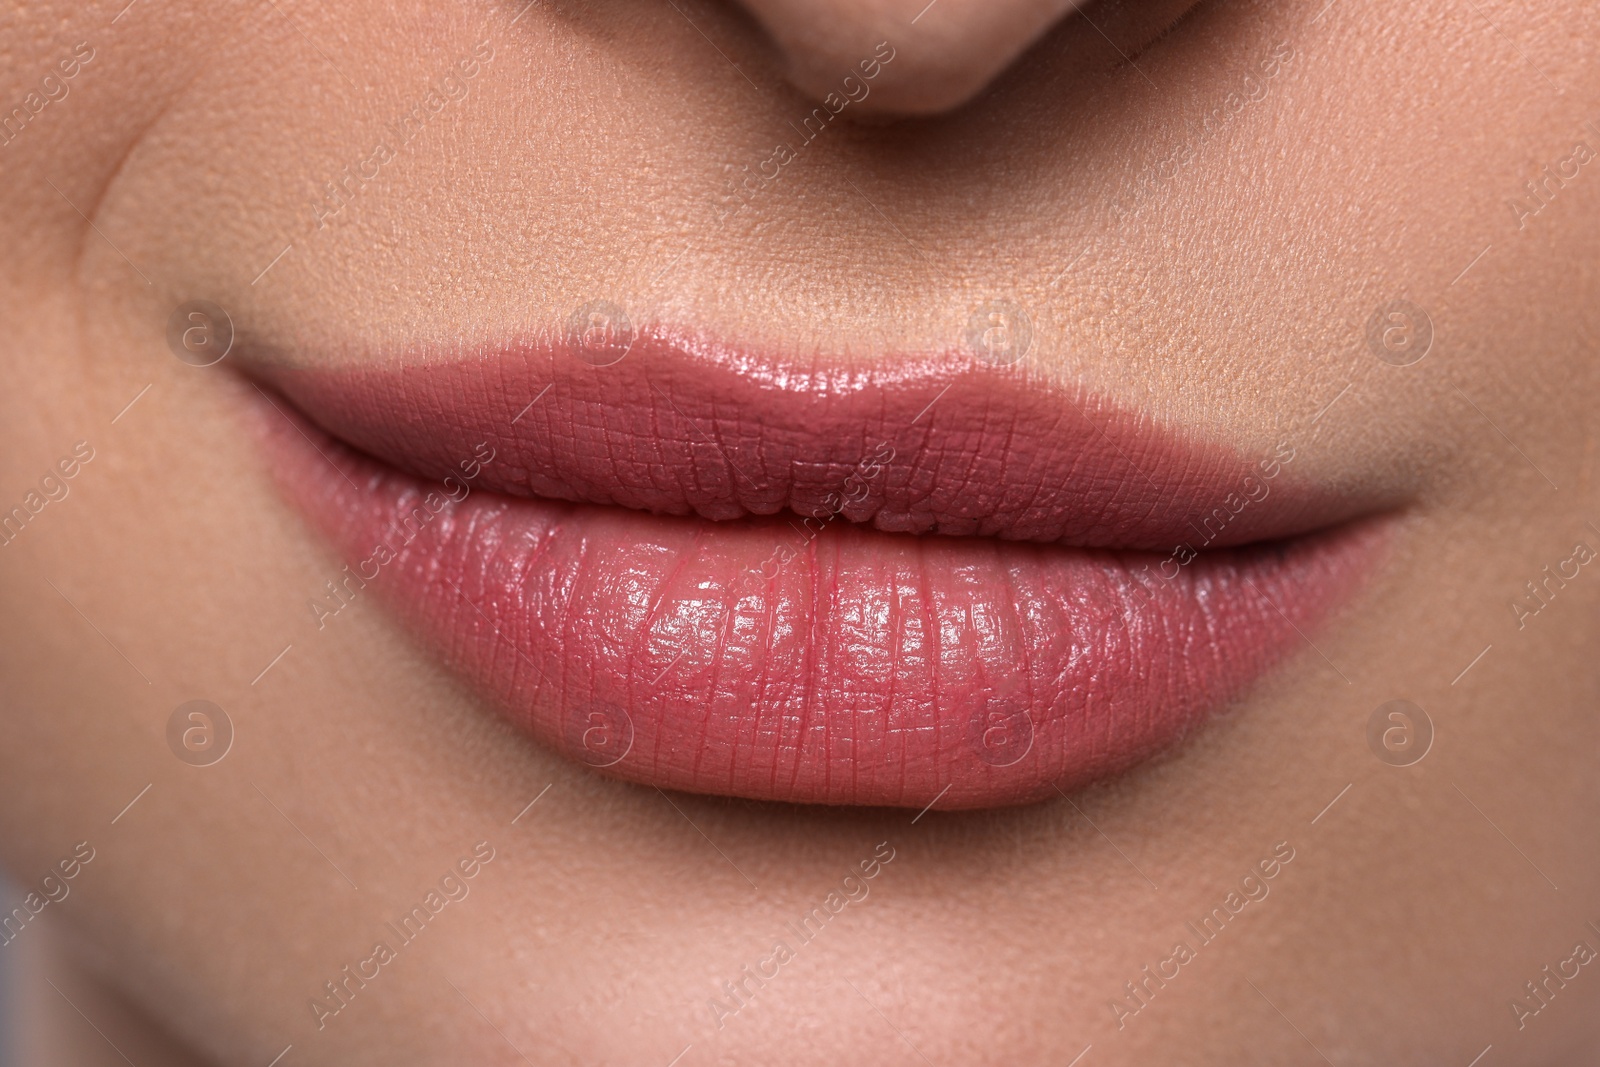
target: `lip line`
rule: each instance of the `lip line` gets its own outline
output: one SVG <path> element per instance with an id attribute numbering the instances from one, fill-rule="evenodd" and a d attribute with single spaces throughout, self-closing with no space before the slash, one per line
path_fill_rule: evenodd
<path id="1" fill-rule="evenodd" d="M 486 487 L 506 495 L 594 503 L 716 520 L 787 511 L 802 521 L 824 514 L 894 532 L 969 535 L 1132 550 L 1168 551 L 1185 542 L 1207 550 L 1315 532 L 1370 513 L 1376 503 L 1322 490 L 1287 467 L 1297 451 L 1286 440 L 1256 461 L 1078 389 L 1041 384 L 1041 379 L 955 353 L 895 360 L 885 369 L 818 360 L 807 370 L 694 338 L 652 332 L 635 340 L 627 361 L 596 369 L 559 345 L 505 345 L 460 358 L 307 367 L 265 362 L 249 368 L 332 436 L 403 471 L 438 478 L 481 440 L 508 457 Z M 864 501 L 840 502 L 838 490 L 857 462 L 882 441 L 909 459 Z M 654 437 L 627 425 L 649 421 Z"/>
<path id="2" fill-rule="evenodd" d="M 808 367 L 647 335 L 616 365 L 595 368 L 562 345 L 508 346 L 451 359 L 294 368 L 246 365 L 289 401 L 268 435 L 279 485 L 347 559 L 377 559 L 381 598 L 488 702 L 542 743 L 604 773 L 663 788 L 770 800 L 921 809 L 948 787 L 941 809 L 1032 802 L 1129 768 L 1171 746 L 1305 640 L 1304 633 L 1351 593 L 1376 559 L 1370 501 L 1311 485 L 1287 440 L 1254 460 L 1090 395 L 1038 389 L 1031 376 L 947 353 L 876 367 L 817 362 Z M 472 482 L 471 495 L 452 503 L 435 490 L 445 476 Z"/>
<path id="3" fill-rule="evenodd" d="M 1377 518 L 1377 513 L 1359 513 L 1348 519 L 1339 519 L 1324 525 L 1283 535 L 1266 536 L 1256 540 L 1227 544 L 1226 548 L 1271 550 L 1295 541 L 1329 533 L 1343 527 L 1367 523 Z M 1111 552 L 1123 555 L 1148 555 L 1154 557 L 1164 556 L 1162 566 L 1169 560 L 1181 568 L 1200 556 L 1203 551 L 1214 551 L 1210 548 L 1187 552 L 1188 544 L 1181 544 L 1166 552 L 1112 545 L 1090 547 L 1064 543 L 1041 545 L 1045 548 L 1053 547 L 1070 552 Z M 316 423 L 278 390 L 272 382 L 261 383 L 251 382 L 275 407 L 279 406 L 270 398 L 275 394 L 301 419 L 307 420 L 342 446 L 370 461 L 382 465 L 403 476 L 422 478 L 427 476 L 367 453 Z M 775 517 L 782 519 L 808 542 L 812 541 L 829 525 L 841 516 L 841 511 L 825 516 L 804 516 L 792 511 L 776 512 Z M 531 501 L 550 504 L 571 504 L 580 508 L 589 507 L 603 509 L 616 506 L 558 499 L 513 492 L 499 492 L 512 501 Z M 657 515 L 662 518 L 695 520 L 732 527 L 752 519 L 770 518 L 775 516 L 749 516 L 724 520 L 702 519 L 696 516 Z M 454 479 L 463 491 L 460 500 L 467 496 L 465 481 L 458 475 L 446 475 L 442 481 L 448 495 L 459 503 L 449 482 Z M 823 522 L 822 530 L 802 530 L 794 525 L 795 519 L 804 522 L 809 519 Z M 552 381 L 522 409 L 524 413 L 558 384 Z M 914 534 L 899 534 L 865 528 L 874 533 L 883 533 L 889 536 L 926 536 Z M 1197 535 L 1196 540 L 1205 540 L 1205 534 L 1191 523 L 1190 528 Z M 947 385 L 926 408 L 931 409 L 934 403 L 952 387 Z M 1006 539 L 978 536 L 971 539 L 981 541 Z M 329 464 L 343 475 L 337 463 L 329 459 Z M 293 426 L 296 419 L 285 415 Z M 621 508 L 620 510 L 635 511 L 640 509 Z"/>
<path id="4" fill-rule="evenodd" d="M 808 538 L 795 563 L 764 568 L 782 518 L 713 523 L 605 506 L 474 492 L 451 504 L 426 482 L 297 423 L 292 405 L 264 416 L 278 484 L 347 560 L 374 559 L 358 571 L 449 667 L 534 738 L 606 774 L 662 788 L 787 802 L 923 808 L 941 794 L 940 808 L 992 807 L 1039 800 L 1130 767 L 1165 750 L 1305 639 L 1302 634 L 1355 587 L 1373 557 L 1370 523 L 1250 548 L 1211 551 L 1148 577 L 1155 558 L 1137 553 L 977 538 L 886 536 L 854 524 L 831 524 Z M 995 715 L 1027 745 L 987 756 Z M 623 736 L 625 747 L 595 749 L 588 738 Z M 470 479 L 478 487 L 499 463 L 498 455 Z M 437 496 L 437 521 L 421 504 Z"/>

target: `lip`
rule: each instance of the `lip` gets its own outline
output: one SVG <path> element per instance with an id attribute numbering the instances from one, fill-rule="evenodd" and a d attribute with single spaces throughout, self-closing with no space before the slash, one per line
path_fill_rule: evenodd
<path id="1" fill-rule="evenodd" d="M 561 339 L 470 353 L 309 368 L 267 362 L 251 369 L 309 419 L 261 408 L 277 481 L 348 563 L 313 612 L 319 622 L 369 585 L 487 700 L 542 742 L 606 773 L 663 788 L 793 802 L 958 809 L 1030 802 L 1122 771 L 1166 749 L 1293 651 L 1370 569 L 1383 536 L 1349 501 L 1298 478 L 1290 441 L 1255 457 L 1167 429 L 1097 398 L 956 353 L 895 361 L 886 368 L 822 361 L 800 365 L 659 332 L 637 338 L 622 361 L 602 368 Z"/>

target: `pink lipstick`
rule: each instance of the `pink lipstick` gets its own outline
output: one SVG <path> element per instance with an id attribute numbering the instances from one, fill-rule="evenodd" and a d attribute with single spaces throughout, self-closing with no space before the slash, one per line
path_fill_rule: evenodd
<path id="1" fill-rule="evenodd" d="M 665 788 L 805 803 L 965 808 L 1029 802 L 1123 770 L 1167 748 L 1293 650 L 1369 569 L 1381 537 L 1345 500 L 1296 478 L 1289 443 L 1249 458 L 1089 397 L 959 355 L 896 360 L 884 367 L 817 361 L 803 366 L 658 333 L 637 340 L 620 363 L 598 367 L 561 342 L 338 366 L 253 368 L 313 423 L 296 429 L 270 410 L 265 424 L 280 484 L 350 565 L 347 580 L 373 585 L 428 647 L 534 738 L 608 774 Z"/>

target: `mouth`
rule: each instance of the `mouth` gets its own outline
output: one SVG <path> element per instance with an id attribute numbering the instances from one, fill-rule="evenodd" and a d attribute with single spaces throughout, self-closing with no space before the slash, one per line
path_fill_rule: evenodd
<path id="1" fill-rule="evenodd" d="M 666 789 L 802 803 L 956 809 L 1030 803 L 1124 771 L 1172 746 L 1293 652 L 1372 568 L 1384 537 L 1358 502 L 1299 477 L 1292 440 L 1248 455 L 999 363 L 956 352 L 877 365 L 775 359 L 660 330 L 595 344 L 580 335 L 360 365 L 258 365 L 251 372 L 290 403 L 260 406 L 275 480 L 347 564 L 310 607 L 320 627 L 368 585 L 473 690 L 541 743 L 606 774 Z"/>

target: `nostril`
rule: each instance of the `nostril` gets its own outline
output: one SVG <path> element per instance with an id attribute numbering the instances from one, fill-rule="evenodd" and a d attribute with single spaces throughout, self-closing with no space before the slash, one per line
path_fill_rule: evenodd
<path id="1" fill-rule="evenodd" d="M 789 80 L 807 94 L 826 103 L 831 93 L 838 100 L 848 99 L 853 113 L 924 115 L 947 111 L 971 99 L 1064 15 L 1078 6 L 1077 0 L 743 0 L 782 51 Z"/>

